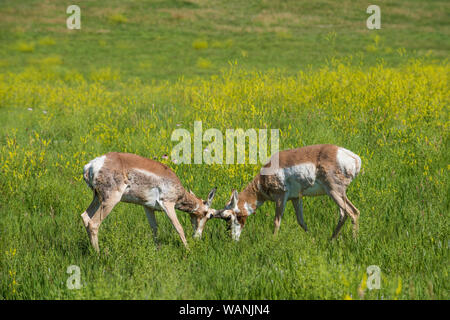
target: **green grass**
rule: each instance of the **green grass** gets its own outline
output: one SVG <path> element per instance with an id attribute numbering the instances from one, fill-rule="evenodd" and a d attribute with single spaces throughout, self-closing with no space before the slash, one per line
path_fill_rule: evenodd
<path id="1" fill-rule="evenodd" d="M 211 75 L 228 66 L 229 61 L 237 61 L 242 67 L 260 70 L 280 68 L 291 74 L 310 66 L 319 67 L 332 57 L 345 57 L 352 55 L 356 61 L 371 65 L 382 59 L 390 65 L 395 65 L 405 60 L 396 50 L 404 48 L 409 57 L 425 57 L 440 60 L 447 58 L 449 47 L 449 31 L 448 14 L 450 9 L 447 1 L 389 1 L 381 5 L 382 29 L 373 31 L 367 30 L 366 25 L 368 3 L 364 1 L 273 1 L 187 1 L 108 1 L 107 5 L 102 1 L 90 1 L 81 3 L 81 30 L 67 30 L 66 25 L 66 4 L 58 1 L 28 1 L 1 1 L 0 6 L 0 58 L 8 62 L 2 71 L 18 71 L 29 65 L 29 54 L 18 54 L 16 49 L 18 41 L 25 43 L 35 42 L 33 56 L 40 58 L 50 55 L 58 55 L 64 58 L 63 68 L 78 70 L 85 75 L 93 69 L 110 67 L 121 72 L 124 77 L 138 77 L 145 81 L 169 79 L 174 80 L 182 76 L 186 77 Z M 200 58 L 210 60 L 212 66 L 208 68 L 198 67 L 197 62 Z M 375 34 L 382 38 L 376 51 L 366 48 L 374 43 Z M 195 48 L 194 42 L 207 42 L 209 46 L 200 50 Z M 43 38 L 52 39 L 55 43 L 51 46 L 38 43 Z M 142 69 L 141 63 L 151 66 Z"/>
<path id="2" fill-rule="evenodd" d="M 345 299 L 449 299 L 449 224 L 449 174 L 448 6 L 447 1 L 390 1 L 382 4 L 382 30 L 370 31 L 365 28 L 367 2 L 359 1 L 195 1 L 108 1 L 91 1 L 81 3 L 82 30 L 70 31 L 65 28 L 65 4 L 55 1 L 1 1 L 0 11 L 0 299 Z M 187 253 L 165 214 L 157 214 L 160 248 L 155 245 L 142 207 L 119 203 L 102 225 L 99 233 L 100 255 L 91 249 L 79 215 L 89 206 L 92 195 L 82 179 L 82 167 L 91 159 L 109 151 L 133 152 L 169 164 L 187 188 L 204 198 L 211 187 L 218 186 L 214 207 L 219 209 L 226 203 L 233 188 L 242 189 L 260 168 L 252 165 L 176 165 L 163 158 L 177 144 L 169 139 L 174 129 L 181 127 L 193 131 L 194 120 L 203 120 L 203 130 L 216 127 L 224 133 L 227 128 L 280 128 L 280 149 L 330 142 L 348 148 L 361 156 L 364 170 L 349 187 L 348 196 L 361 212 L 359 237 L 354 241 L 348 221 L 336 242 L 328 241 L 338 217 L 336 205 L 327 197 L 305 198 L 304 211 L 309 230 L 306 234 L 297 224 L 292 206 L 288 205 L 278 237 L 272 237 L 274 205 L 267 203 L 248 219 L 239 243 L 232 243 L 223 220 L 208 221 L 201 241 L 188 240 L 191 250 Z M 361 288 L 369 265 L 378 265 L 382 270 L 380 291 Z M 68 266 L 80 266 L 83 289 L 67 290 Z M 188 215 L 177 212 L 186 234 L 192 233 Z"/>

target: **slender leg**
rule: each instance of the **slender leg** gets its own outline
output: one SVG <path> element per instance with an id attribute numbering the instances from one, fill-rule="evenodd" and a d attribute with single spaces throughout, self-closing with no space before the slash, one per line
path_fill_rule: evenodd
<path id="1" fill-rule="evenodd" d="M 345 196 L 345 200 L 346 202 L 351 208 L 353 212 L 353 236 L 356 237 L 357 237 L 359 226 L 358 220 L 359 218 L 360 213 L 358 209 L 353 205 L 347 197 L 348 196 Z"/>
<path id="2" fill-rule="evenodd" d="M 94 196 L 92 202 L 83 214 L 81 214 L 81 217 L 83 221 L 83 223 L 87 231 L 88 225 L 89 222 L 93 215 L 96 213 L 100 206 L 100 203 L 99 198 L 96 192 L 94 190 Z"/>
<path id="3" fill-rule="evenodd" d="M 194 232 L 194 235 L 196 231 L 198 226 L 198 222 L 196 216 L 194 215 L 190 215 L 191 224 Z"/>
<path id="4" fill-rule="evenodd" d="M 203 219 L 199 219 L 197 226 L 197 228 L 194 235 L 194 238 L 199 239 L 202 237 L 202 233 L 207 220 L 206 218 L 201 218 Z"/>
<path id="5" fill-rule="evenodd" d="M 198 219 L 195 215 L 191 215 L 190 217 L 192 226 L 193 228 L 193 237 L 197 239 L 200 239 L 202 235 L 203 228 L 206 221 L 201 220 L 203 219 Z"/>
<path id="6" fill-rule="evenodd" d="M 178 220 L 174 207 L 175 203 L 171 202 L 162 202 L 163 206 L 162 206 L 167 215 L 171 221 L 173 225 L 177 231 L 183 243 L 188 250 L 188 247 L 184 232 L 182 227 L 179 221 Z"/>
<path id="7" fill-rule="evenodd" d="M 153 233 L 153 237 L 156 243 L 157 235 L 157 227 L 158 229 L 156 218 L 154 212 L 154 210 L 148 207 L 143 206 L 149 223 L 151 227 Z"/>
<path id="8" fill-rule="evenodd" d="M 340 214 L 338 223 L 333 233 L 332 238 L 332 239 L 336 239 L 342 226 L 343 226 L 347 218 L 347 216 L 344 211 L 343 209 L 339 208 L 339 212 Z"/>
<path id="9" fill-rule="evenodd" d="M 274 224 L 274 235 L 276 235 L 277 234 L 280 227 L 282 216 L 283 216 L 286 203 L 288 195 L 287 191 L 286 193 L 278 195 L 275 200 L 276 206 L 276 210 Z"/>
<path id="10" fill-rule="evenodd" d="M 305 231 L 307 231 L 307 227 L 303 217 L 303 204 L 302 197 L 298 198 L 296 198 L 291 200 L 294 207 L 295 213 L 296 213 L 297 221 L 299 224 L 304 230 Z"/>
<path id="11" fill-rule="evenodd" d="M 345 194 L 342 194 L 332 189 L 327 192 L 330 196 L 336 203 L 339 207 L 339 208 L 343 210 L 345 214 L 349 216 L 352 220 L 353 227 L 354 229 L 354 236 L 356 235 L 355 230 L 357 230 L 357 218 L 350 206 L 345 199 L 346 198 Z M 339 222 L 338 225 L 339 227 L 339 224 L 343 224 L 338 228 L 340 229 L 345 221 L 345 218 L 342 223 Z"/>
<path id="12" fill-rule="evenodd" d="M 90 219 L 88 222 L 87 229 L 90 239 L 92 245 L 97 252 L 99 252 L 98 239 L 98 231 L 100 226 L 102 222 L 109 214 L 116 204 L 121 200 L 122 192 L 118 191 L 114 191 L 104 196 L 104 200 L 99 201 L 99 206 L 94 205 L 92 208 L 98 208 L 95 212 L 87 210 Z"/>

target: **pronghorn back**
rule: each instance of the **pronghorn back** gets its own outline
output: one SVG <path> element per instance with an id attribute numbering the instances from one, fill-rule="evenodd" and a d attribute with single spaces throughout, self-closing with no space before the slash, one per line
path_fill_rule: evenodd
<path id="1" fill-rule="evenodd" d="M 346 172 L 349 168 L 353 168 L 350 173 L 355 176 L 357 175 L 361 167 L 361 160 L 359 156 L 352 152 L 344 148 L 335 145 L 327 144 L 321 144 L 319 145 L 314 145 L 293 149 L 280 151 L 278 154 L 279 164 L 279 168 L 286 168 L 293 167 L 300 164 L 307 163 L 313 163 L 321 166 L 327 169 L 334 169 L 337 162 L 342 166 L 341 169 L 345 168 Z M 269 161 L 264 167 L 270 167 L 272 161 Z"/>
<path id="2" fill-rule="evenodd" d="M 176 201 L 184 195 L 184 189 L 175 173 L 167 166 L 159 162 L 133 154 L 123 153 L 111 152 L 94 159 L 85 166 L 83 175 L 87 185 L 101 196 L 106 197 L 113 191 L 119 191 L 122 195 L 121 201 L 144 205 L 151 205 L 158 209 L 157 200 L 165 200 Z"/>
<path id="3" fill-rule="evenodd" d="M 265 175 L 261 175 L 258 177 L 261 187 L 269 194 L 274 192 L 290 190 L 292 197 L 296 197 L 301 191 L 305 196 L 313 196 L 326 194 L 321 184 L 329 180 L 335 180 L 339 177 L 339 182 L 348 185 L 359 173 L 361 166 L 361 160 L 359 156 L 344 148 L 328 144 L 321 145 L 313 145 L 295 149 L 280 151 L 278 154 L 278 167 L 273 168 L 273 174 Z M 268 168 L 272 165 L 273 158 L 263 167 Z"/>
<path id="4" fill-rule="evenodd" d="M 174 172 L 167 166 L 157 161 L 139 156 L 134 154 L 113 152 L 109 152 L 92 160 L 83 167 L 83 176 L 85 181 L 90 188 L 95 188 L 95 181 L 101 171 L 104 173 L 116 174 L 120 174 L 124 176 L 127 176 L 131 170 L 142 170 L 142 172 L 147 172 L 172 181 L 175 183 L 180 183 L 180 181 Z"/>

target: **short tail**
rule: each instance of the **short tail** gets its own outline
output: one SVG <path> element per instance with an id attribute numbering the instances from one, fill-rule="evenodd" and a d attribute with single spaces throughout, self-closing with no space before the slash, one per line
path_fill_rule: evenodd
<path id="1" fill-rule="evenodd" d="M 361 159 L 359 156 L 352 152 L 344 148 L 340 147 L 338 150 L 337 159 L 337 161 L 339 165 L 342 172 L 349 176 L 353 179 L 358 175 L 361 169 Z"/>
<path id="2" fill-rule="evenodd" d="M 355 163 L 356 165 L 355 170 L 356 168 L 355 173 L 355 179 L 356 177 L 359 173 L 361 169 L 362 163 L 361 158 L 357 155 L 355 154 L 356 158 L 355 156 Z"/>

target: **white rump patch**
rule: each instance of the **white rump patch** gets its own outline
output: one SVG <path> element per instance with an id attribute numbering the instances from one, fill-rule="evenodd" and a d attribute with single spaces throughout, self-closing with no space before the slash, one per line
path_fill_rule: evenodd
<path id="1" fill-rule="evenodd" d="M 85 180 L 89 187 L 93 187 L 94 185 L 94 181 L 99 171 L 100 171 L 104 164 L 105 158 L 106 160 L 106 155 L 103 155 L 92 160 L 87 164 L 85 165 L 83 169 L 84 175 Z"/>
<path id="2" fill-rule="evenodd" d="M 106 159 L 106 155 L 104 155 L 99 157 L 98 157 L 93 160 L 92 161 L 92 167 L 95 175 L 96 174 L 97 174 L 99 170 L 103 167 L 105 159 Z"/>
<path id="3" fill-rule="evenodd" d="M 337 163 L 340 169 L 344 174 L 353 178 L 359 173 L 361 166 L 361 160 L 359 156 L 348 150 L 344 148 L 340 147 L 337 152 Z"/>

